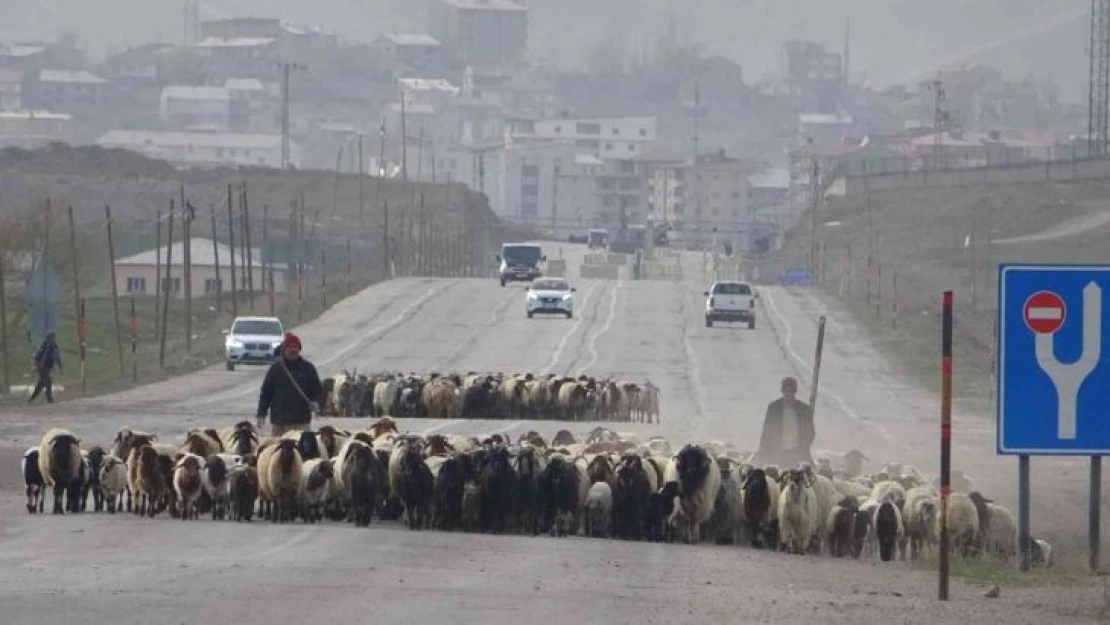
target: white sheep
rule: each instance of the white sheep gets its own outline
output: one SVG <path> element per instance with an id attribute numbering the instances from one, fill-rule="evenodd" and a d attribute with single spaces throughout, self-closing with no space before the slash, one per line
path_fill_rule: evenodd
<path id="1" fill-rule="evenodd" d="M 317 522 L 323 518 L 323 509 L 332 490 L 332 484 L 334 477 L 334 460 L 312 459 L 304 461 L 301 474 L 300 497 L 303 518 L 308 522 Z"/>
<path id="2" fill-rule="evenodd" d="M 832 481 L 833 486 L 839 494 L 845 497 L 851 497 L 855 498 L 862 497 L 868 498 L 870 496 L 871 488 L 863 483 L 853 480 L 846 480 L 835 477 Z"/>
<path id="3" fill-rule="evenodd" d="M 83 465 L 79 439 L 70 431 L 60 428 L 50 428 L 43 437 L 40 443 L 38 454 L 39 469 L 45 487 L 53 487 L 53 514 L 64 514 L 62 500 L 70 483 L 78 478 Z"/>
<path id="4" fill-rule="evenodd" d="M 966 494 L 953 492 L 949 495 L 947 510 L 947 523 L 951 548 L 962 556 L 968 557 L 973 554 L 979 533 L 979 518 L 977 510 L 971 499 Z M 941 535 L 942 525 L 941 515 L 938 513 L 935 527 L 937 536 Z"/>
<path id="5" fill-rule="evenodd" d="M 721 486 L 721 474 L 716 463 L 703 448 L 696 445 L 686 445 L 670 460 L 665 471 L 664 483 L 674 481 L 679 483 L 680 489 L 679 496 L 680 506 L 688 526 L 685 532 L 688 542 L 697 543 L 700 539 L 700 526 L 711 517 L 718 490 Z"/>
<path id="6" fill-rule="evenodd" d="M 264 443 L 260 449 L 258 460 L 258 471 L 260 498 L 270 506 L 263 506 L 269 509 L 271 520 L 275 522 L 293 519 L 296 513 L 303 461 L 294 440 L 284 440 Z"/>
<path id="7" fill-rule="evenodd" d="M 904 487 L 896 481 L 890 480 L 877 482 L 872 489 L 869 498 L 874 501 L 880 502 L 889 501 L 899 507 L 903 505 L 906 499 L 906 491 Z"/>
<path id="8" fill-rule="evenodd" d="M 612 496 L 612 489 L 608 483 L 601 481 L 590 486 L 585 501 L 585 535 L 593 537 L 607 537 L 610 532 L 611 518 L 613 501 Z"/>
<path id="9" fill-rule="evenodd" d="M 990 521 L 985 538 L 984 549 L 989 553 L 993 554 L 1005 562 L 1017 554 L 1017 528 L 1012 513 L 1006 508 L 994 503 L 987 503 L 990 513 Z"/>
<path id="10" fill-rule="evenodd" d="M 104 459 L 100 474 L 100 484 L 108 513 L 114 514 L 118 509 L 122 509 L 122 495 L 127 487 L 127 469 L 124 461 L 112 455 L 107 455 Z"/>
<path id="11" fill-rule="evenodd" d="M 909 543 L 911 560 L 918 560 L 921 556 L 923 549 L 928 549 L 936 545 L 936 519 L 939 509 L 939 502 L 937 492 L 930 487 L 915 487 L 906 492 L 906 500 L 902 508 L 902 514 L 906 537 Z"/>
<path id="12" fill-rule="evenodd" d="M 204 458 L 192 453 L 185 453 L 174 466 L 173 485 L 178 498 L 182 520 L 196 519 L 198 517 L 195 504 L 203 491 L 203 479 L 202 474 L 206 464 Z"/>
<path id="13" fill-rule="evenodd" d="M 806 553 L 812 546 L 818 531 L 818 505 L 817 496 L 803 470 L 786 470 L 782 475 L 783 488 L 780 496 L 778 514 L 780 526 L 780 543 L 784 551 L 800 555 Z"/>

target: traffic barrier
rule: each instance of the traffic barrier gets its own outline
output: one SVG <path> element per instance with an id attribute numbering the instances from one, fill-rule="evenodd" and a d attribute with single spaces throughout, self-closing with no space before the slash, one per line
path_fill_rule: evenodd
<path id="1" fill-rule="evenodd" d="M 587 265 L 603 265 L 607 264 L 607 254 L 603 253 L 586 253 L 583 258 L 583 263 Z"/>
<path id="2" fill-rule="evenodd" d="M 626 266 L 630 264 L 632 257 L 630 254 L 616 253 L 607 253 L 605 262 L 609 264 L 620 265 Z"/>
<path id="3" fill-rule="evenodd" d="M 582 265 L 580 268 L 580 277 L 586 279 L 601 279 L 616 280 L 620 279 L 621 269 L 620 265 Z"/>

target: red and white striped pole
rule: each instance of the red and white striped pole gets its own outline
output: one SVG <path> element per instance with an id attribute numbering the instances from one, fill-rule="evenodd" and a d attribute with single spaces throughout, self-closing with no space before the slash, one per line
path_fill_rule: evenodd
<path id="1" fill-rule="evenodd" d="M 946 602 L 949 597 L 949 533 L 947 524 L 948 518 L 948 502 L 950 490 L 951 440 L 952 353 L 953 317 L 953 291 L 945 291 L 943 295 L 942 328 L 942 347 L 941 424 L 940 470 L 940 513 L 939 578 L 938 599 Z"/>

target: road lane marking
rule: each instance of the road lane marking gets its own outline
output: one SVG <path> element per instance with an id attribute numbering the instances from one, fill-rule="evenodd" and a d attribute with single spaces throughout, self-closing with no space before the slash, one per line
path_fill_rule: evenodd
<path id="1" fill-rule="evenodd" d="M 561 357 L 569 339 L 578 329 L 586 318 L 583 314 L 577 314 L 575 323 L 564 334 L 553 353 L 549 362 L 546 367 L 542 370 L 542 375 L 546 375 L 552 372 Z M 586 293 L 582 300 L 581 305 L 576 302 L 574 308 L 576 312 L 584 311 L 587 303 L 594 291 L 601 282 L 595 280 Z"/>
<path id="2" fill-rule="evenodd" d="M 596 363 L 599 358 L 596 348 L 596 342 L 599 337 L 610 329 L 615 316 L 617 300 L 623 281 L 618 280 L 616 286 L 612 291 L 609 307 L 606 320 L 602 328 L 592 334 L 587 344 L 586 348 L 591 357 L 587 364 L 581 368 L 581 372 L 585 373 Z"/>

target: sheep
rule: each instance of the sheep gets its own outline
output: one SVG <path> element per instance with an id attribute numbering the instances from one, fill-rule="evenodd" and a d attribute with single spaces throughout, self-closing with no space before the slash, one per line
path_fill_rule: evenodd
<path id="1" fill-rule="evenodd" d="M 436 513 L 436 519 L 435 524 L 438 529 L 450 531 L 460 528 L 462 524 L 463 500 L 464 492 L 467 481 L 472 476 L 472 467 L 469 456 L 465 454 L 455 454 L 444 461 L 436 475 L 433 488 L 434 506 Z M 536 481 L 534 476 L 531 481 Z"/>
<path id="2" fill-rule="evenodd" d="M 259 493 L 259 482 L 257 468 L 247 465 L 239 465 L 231 468 L 228 473 L 228 495 L 233 519 L 237 522 L 245 521 L 251 522 L 254 512 L 254 505 Z"/>
<path id="3" fill-rule="evenodd" d="M 434 486 L 434 478 L 429 468 L 421 456 L 421 452 L 416 447 L 409 447 L 400 456 L 400 476 L 397 493 L 405 507 L 405 517 L 410 530 L 424 528 L 429 519 L 429 511 L 432 501 Z"/>
<path id="4" fill-rule="evenodd" d="M 52 428 L 46 432 L 41 441 L 38 452 L 38 465 L 45 487 L 53 486 L 53 495 L 54 501 L 53 514 L 63 514 L 62 499 L 68 485 L 78 477 L 83 466 L 79 439 L 66 429 Z"/>
<path id="5" fill-rule="evenodd" d="M 87 503 L 87 494 L 91 486 L 91 476 L 92 470 L 91 463 L 86 450 L 80 450 L 81 461 L 77 475 L 66 487 L 66 494 L 65 511 L 68 513 L 76 513 L 85 511 L 85 503 Z"/>
<path id="6" fill-rule="evenodd" d="M 43 513 L 45 484 L 39 465 L 39 447 L 31 447 L 24 451 L 21 464 L 26 488 L 27 506 L 28 514 Z"/>
<path id="7" fill-rule="evenodd" d="M 284 439 L 271 446 L 263 448 L 259 455 L 258 464 L 259 485 L 262 498 L 272 505 L 271 518 L 274 523 L 293 519 L 296 513 L 303 461 L 297 447 L 297 441 Z"/>
<path id="8" fill-rule="evenodd" d="M 137 500 L 134 510 L 137 515 L 153 517 L 161 508 L 166 491 L 170 488 L 170 484 L 165 481 L 159 467 L 159 455 L 151 444 L 144 444 L 140 448 L 132 450 L 127 461 L 128 471 L 129 488 Z"/>
<path id="9" fill-rule="evenodd" d="M 847 496 L 837 504 L 830 512 L 826 523 L 827 537 L 827 547 L 830 555 L 839 558 L 843 558 L 850 552 L 854 521 L 857 508 L 856 499 Z"/>
<path id="10" fill-rule="evenodd" d="M 651 493 L 648 501 L 645 524 L 648 540 L 655 542 L 673 542 L 674 536 L 670 519 L 675 510 L 679 489 L 678 482 L 669 482 L 656 492 Z"/>
<path id="11" fill-rule="evenodd" d="M 123 460 L 109 454 L 104 458 L 99 477 L 102 497 L 106 505 L 107 512 L 114 515 L 117 510 L 122 510 L 122 493 L 127 487 L 127 469 Z"/>
<path id="12" fill-rule="evenodd" d="M 900 508 L 904 505 L 906 498 L 906 490 L 902 485 L 895 481 L 891 480 L 877 482 L 873 487 L 870 494 L 870 499 L 880 503 L 888 501 Z"/>
<path id="13" fill-rule="evenodd" d="M 202 476 L 202 484 L 204 492 L 212 505 L 211 513 L 213 520 L 221 520 L 225 518 L 230 497 L 228 473 L 230 464 L 224 458 L 239 458 L 226 454 L 212 454 L 205 459 L 205 466 Z M 231 467 L 238 466 L 237 462 L 231 461 Z"/>
<path id="14" fill-rule="evenodd" d="M 906 538 L 909 542 L 910 560 L 918 560 L 921 556 L 923 548 L 929 548 L 936 544 L 936 518 L 938 511 L 938 501 L 935 491 L 928 487 L 915 487 L 906 492 L 906 500 L 902 508 L 902 515 Z"/>
<path id="15" fill-rule="evenodd" d="M 854 559 L 859 559 L 869 545 L 869 539 L 872 529 L 872 519 L 871 510 L 861 509 L 855 509 L 852 521 L 851 532 L 849 539 L 849 551 Z"/>
<path id="16" fill-rule="evenodd" d="M 225 430 L 220 433 L 220 440 L 225 450 L 239 455 L 256 454 L 259 446 L 259 438 L 257 432 L 252 424 L 248 421 L 238 422 L 231 430 Z"/>
<path id="17" fill-rule="evenodd" d="M 182 452 L 191 453 L 200 457 L 204 458 L 224 451 L 224 446 L 218 432 L 213 429 L 192 429 L 187 433 L 185 442 L 181 449 Z"/>
<path id="18" fill-rule="evenodd" d="M 962 556 L 967 557 L 973 554 L 979 535 L 979 515 L 974 504 L 968 495 L 954 492 L 950 494 L 948 499 L 947 522 L 951 548 Z M 935 526 L 936 534 L 940 536 L 942 528 L 942 519 L 938 513 Z"/>
<path id="19" fill-rule="evenodd" d="M 350 433 L 345 431 L 341 431 L 330 425 L 325 425 L 318 428 L 316 434 L 320 444 L 321 459 L 331 459 L 336 457 L 345 442 L 350 439 Z"/>
<path id="20" fill-rule="evenodd" d="M 506 529 L 514 508 L 513 494 L 515 489 L 516 477 L 512 469 L 507 447 L 499 446 L 489 450 L 479 481 L 481 486 L 480 511 L 480 523 L 483 529 L 498 534 Z"/>
<path id="21" fill-rule="evenodd" d="M 686 534 L 689 542 L 696 544 L 700 538 L 700 525 L 709 519 L 721 482 L 720 472 L 703 447 L 688 444 L 670 461 L 665 472 L 665 481 L 678 481 L 680 488 L 680 502 L 682 511 L 688 523 Z"/>
<path id="22" fill-rule="evenodd" d="M 552 456 L 540 479 L 540 493 L 543 510 L 543 522 L 552 536 L 568 536 L 571 522 L 577 514 L 579 506 L 579 474 L 573 463 L 560 456 Z"/>
<path id="23" fill-rule="evenodd" d="M 1007 509 L 985 498 L 976 490 L 967 495 L 976 508 L 979 521 L 978 544 L 983 553 L 988 553 L 1007 561 L 1017 553 L 1017 530 L 1012 513 Z"/>
<path id="24" fill-rule="evenodd" d="M 612 518 L 613 498 L 611 485 L 604 481 L 600 481 L 590 486 L 585 503 L 585 535 L 593 537 L 608 537 Z"/>
<path id="25" fill-rule="evenodd" d="M 721 486 L 715 501 L 713 511 L 708 523 L 710 539 L 717 544 L 739 544 L 740 533 L 743 516 L 742 485 L 738 473 L 728 468 L 731 462 L 727 457 L 718 458 L 718 463 L 722 465 L 720 469 L 721 475 Z"/>
<path id="26" fill-rule="evenodd" d="M 777 549 L 778 510 L 780 495 L 779 486 L 775 480 L 769 478 L 763 469 L 753 469 L 743 478 L 742 489 L 744 515 L 748 522 L 751 535 L 751 547 L 762 548 L 764 534 L 770 537 L 771 549 Z"/>
<path id="27" fill-rule="evenodd" d="M 186 453 L 174 466 L 173 485 L 178 498 L 182 520 L 197 519 L 198 515 L 195 505 L 203 490 L 203 483 L 202 472 L 205 467 L 204 457 L 191 453 Z"/>
<path id="28" fill-rule="evenodd" d="M 316 458 L 304 461 L 302 468 L 299 492 L 302 517 L 306 523 L 320 521 L 323 517 L 323 511 L 331 486 L 334 475 L 334 461 Z"/>
<path id="29" fill-rule="evenodd" d="M 800 555 L 807 552 L 818 530 L 817 512 L 818 508 L 817 496 L 804 470 L 791 469 L 783 473 L 783 487 L 779 503 L 778 514 L 780 525 L 782 547 L 788 552 Z"/>
<path id="30" fill-rule="evenodd" d="M 380 491 L 388 486 L 385 468 L 379 458 L 370 447 L 361 441 L 351 440 L 345 446 L 341 454 L 339 478 L 343 488 L 343 496 L 349 503 L 354 522 L 357 527 L 369 527 L 372 513 Z"/>
<path id="31" fill-rule="evenodd" d="M 880 502 L 874 513 L 874 530 L 880 553 L 881 560 L 887 562 L 892 561 L 895 547 L 900 551 L 900 560 L 905 560 L 905 539 L 903 521 L 899 506 L 891 501 L 885 500 Z"/>
<path id="32" fill-rule="evenodd" d="M 642 537 L 642 523 L 653 493 L 643 461 L 635 455 L 629 455 L 624 458 L 617 470 L 612 496 L 613 534 L 618 538 L 638 540 Z"/>
<path id="33" fill-rule="evenodd" d="M 846 480 L 835 478 L 832 481 L 833 486 L 840 495 L 854 498 L 859 497 L 870 497 L 871 488 L 859 482 L 852 480 Z"/>
<path id="34" fill-rule="evenodd" d="M 515 524 L 519 532 L 528 534 L 537 535 L 539 531 L 539 518 L 537 512 L 539 508 L 539 478 L 542 472 L 543 468 L 539 455 L 534 447 L 523 447 L 519 451 L 513 461 L 516 486 L 514 496 L 515 503 L 514 510 Z M 460 496 L 462 492 L 460 483 L 457 491 Z"/>
<path id="35" fill-rule="evenodd" d="M 1036 566 L 1051 567 L 1053 563 L 1053 547 L 1046 541 L 1030 537 L 1031 565 Z"/>

